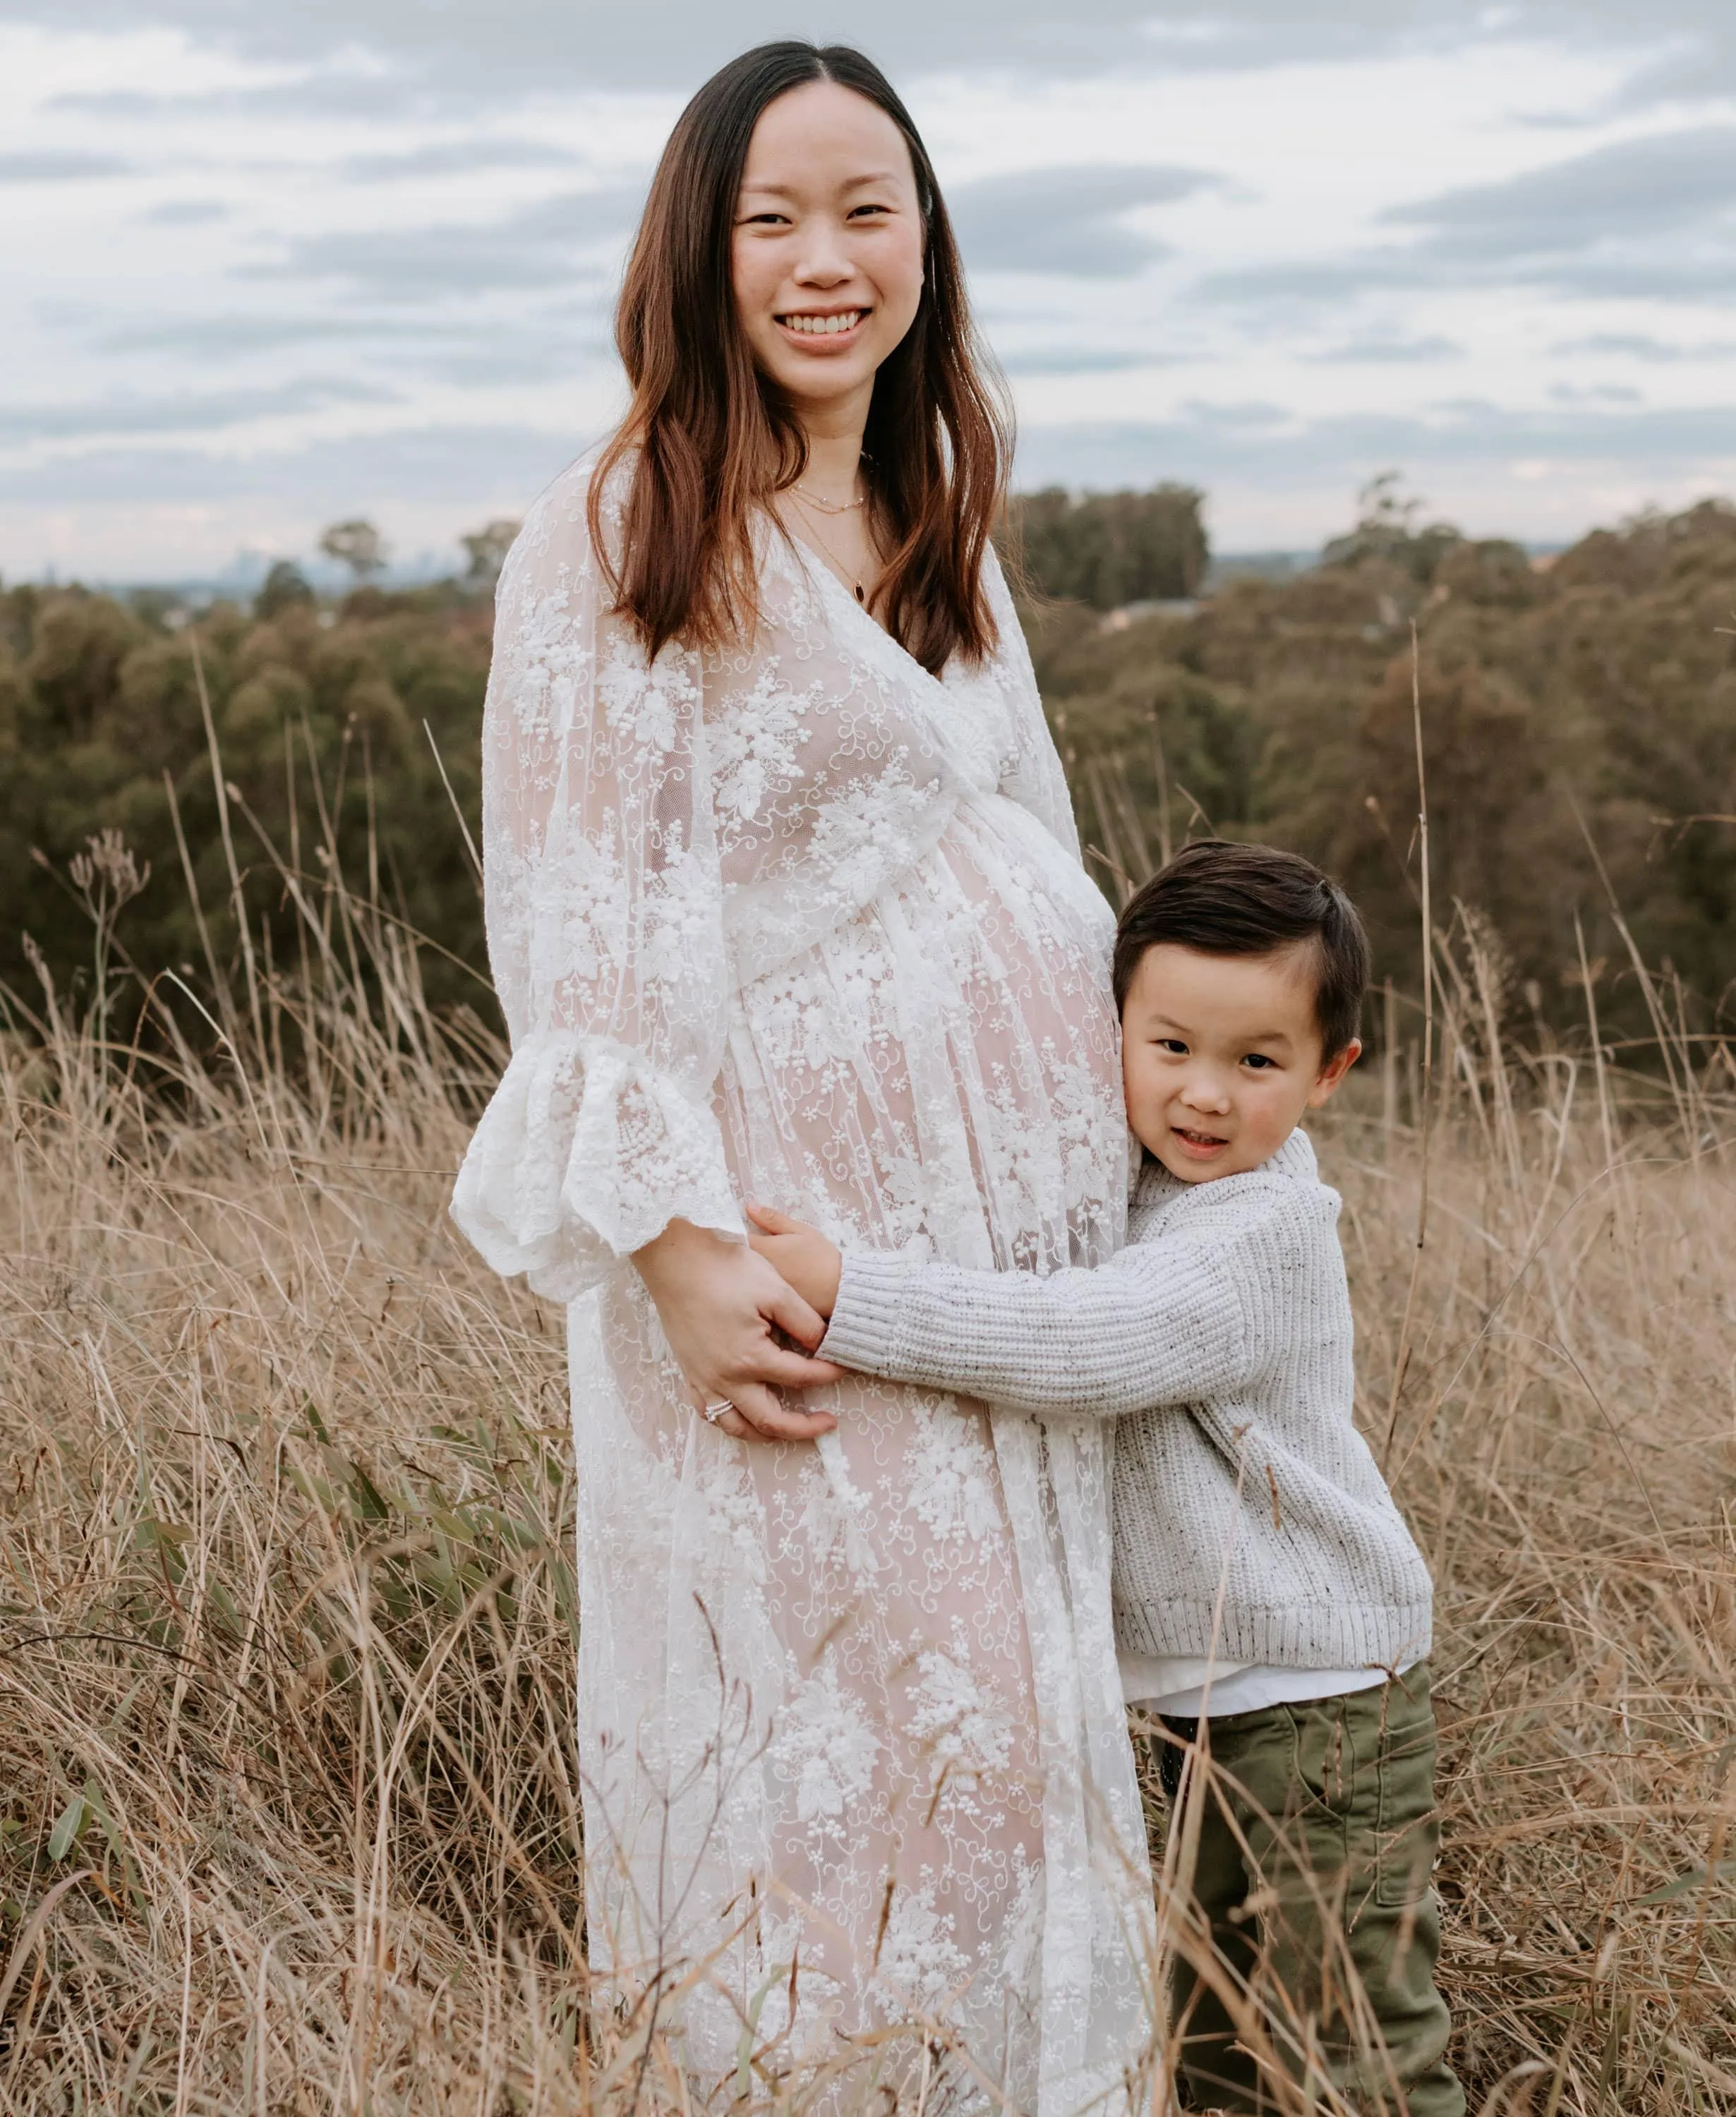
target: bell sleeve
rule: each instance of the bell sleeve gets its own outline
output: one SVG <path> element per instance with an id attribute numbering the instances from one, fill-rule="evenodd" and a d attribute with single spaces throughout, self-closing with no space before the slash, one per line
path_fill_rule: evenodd
<path id="1" fill-rule="evenodd" d="M 672 644 L 649 662 L 634 633 L 614 615 L 586 528 L 583 471 L 568 473 L 538 505 L 502 570 L 483 733 L 483 833 L 486 923 L 491 966 L 511 1040 L 510 1061 L 471 1139 L 450 1206 L 458 1226 L 492 1267 L 561 1302 L 575 1299 L 677 1217 L 741 1239 L 746 1235 L 710 1095 L 724 1055 L 730 986 L 698 657 Z"/>

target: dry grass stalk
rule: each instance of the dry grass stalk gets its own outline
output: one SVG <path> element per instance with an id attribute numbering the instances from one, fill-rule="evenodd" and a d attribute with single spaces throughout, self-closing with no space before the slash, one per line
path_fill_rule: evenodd
<path id="1" fill-rule="evenodd" d="M 497 1057 L 474 1025 L 439 1025 L 420 1003 L 414 949 L 385 913 L 285 865 L 306 915 L 308 969 L 214 1002 L 204 1050 L 164 1006 L 149 1044 L 114 1049 L 101 1008 L 38 1008 L 34 1035 L 0 1041 L 3 1335 L 0 1334 L 0 2112 L 561 2112 L 643 2105 L 685 2111 L 687 2090 L 649 2022 L 678 1965 L 635 2007 L 587 2009 L 572 1682 L 576 1612 L 560 1318 L 487 1273 L 448 1230 L 444 1203 L 474 1097 Z M 1561 1049 L 1521 1058 L 1507 1036 L 1497 960 L 1473 920 L 1440 941 L 1429 1224 L 1405 1373 L 1395 1378 L 1416 1227 L 1420 1111 L 1374 1094 L 1320 1128 L 1326 1166 L 1344 1189 L 1368 1429 L 1379 1438 L 1396 1397 L 1395 1476 L 1439 1580 L 1448 1983 L 1473 2108 L 1543 2117 L 1688 2117 L 1736 2098 L 1736 1751 L 1730 1109 L 1680 1041 L 1669 1092 Z M 743 2107 L 861 2106 L 867 2082 L 799 2081 L 746 2036 Z M 1152 1816 L 1166 1876 L 1162 1948 L 1199 1953 L 1181 1831 Z M 1246 2016 L 1246 2039 L 1280 2061 L 1312 2025 Z M 939 2108 L 937 2050 L 910 2057 L 882 2072 Z M 1146 2106 L 1166 2107 L 1161 2054 Z"/>

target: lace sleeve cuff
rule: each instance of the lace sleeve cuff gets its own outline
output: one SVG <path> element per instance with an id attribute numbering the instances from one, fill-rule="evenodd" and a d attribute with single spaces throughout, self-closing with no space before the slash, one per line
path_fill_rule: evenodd
<path id="1" fill-rule="evenodd" d="M 718 1125 L 710 1109 L 695 1102 L 672 1077 L 621 1045 L 568 1031 L 547 1031 L 523 1039 L 476 1129 L 457 1178 L 450 1210 L 459 1229 L 494 1270 L 507 1276 L 524 1274 L 535 1292 L 569 1303 L 601 1281 L 616 1265 L 678 1219 L 745 1239 L 743 1220 L 730 1182 Z"/>

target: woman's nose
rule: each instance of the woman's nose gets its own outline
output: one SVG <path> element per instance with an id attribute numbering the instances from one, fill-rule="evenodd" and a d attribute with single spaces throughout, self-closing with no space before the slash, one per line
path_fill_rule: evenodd
<path id="1" fill-rule="evenodd" d="M 831 286 L 851 277 L 854 268 L 838 232 L 824 223 L 810 224 L 794 274 L 797 281 L 806 285 Z"/>

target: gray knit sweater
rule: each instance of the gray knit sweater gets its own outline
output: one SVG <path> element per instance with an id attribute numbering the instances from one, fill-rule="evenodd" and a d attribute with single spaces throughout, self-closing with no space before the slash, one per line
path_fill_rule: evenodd
<path id="1" fill-rule="evenodd" d="M 884 1252 L 849 1252 L 822 1354 L 860 1372 L 964 1394 L 1036 1414 L 1075 1414 L 1115 1419 L 1113 1588 L 1117 1644 L 1125 1652 L 1304 1667 L 1393 1667 L 1429 1651 L 1432 1598 L 1429 1571 L 1353 1419 L 1352 1317 L 1337 1226 L 1339 1197 L 1320 1181 L 1311 1142 L 1298 1130 L 1265 1165 L 1243 1174 L 1187 1186 L 1149 1160 L 1133 1195 L 1128 1246 L 1102 1267 L 1036 1274 L 972 1271 Z"/>

